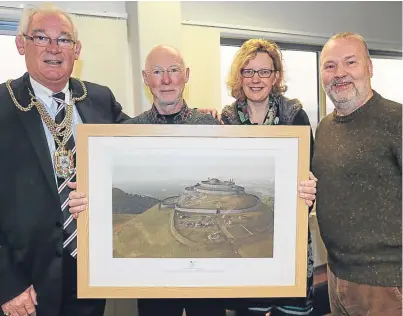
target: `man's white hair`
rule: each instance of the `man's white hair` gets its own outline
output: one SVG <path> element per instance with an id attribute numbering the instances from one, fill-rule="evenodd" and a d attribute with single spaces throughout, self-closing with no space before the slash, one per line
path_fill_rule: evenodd
<path id="1" fill-rule="evenodd" d="M 334 34 L 327 42 L 325 45 L 329 42 L 333 40 L 341 39 L 354 38 L 360 41 L 363 45 L 365 49 L 367 56 L 368 59 L 372 59 L 371 58 L 369 50 L 367 43 L 363 37 L 360 34 L 352 32 L 343 32 L 335 34 Z"/>
<path id="2" fill-rule="evenodd" d="M 19 25 L 18 34 L 22 35 L 27 33 L 30 24 L 32 20 L 33 15 L 37 13 L 54 14 L 60 14 L 64 16 L 71 23 L 73 30 L 73 35 L 75 40 L 78 40 L 78 32 L 73 20 L 69 14 L 54 5 L 50 3 L 46 3 L 40 6 L 33 6 L 29 5 L 24 7 L 21 19 Z"/>

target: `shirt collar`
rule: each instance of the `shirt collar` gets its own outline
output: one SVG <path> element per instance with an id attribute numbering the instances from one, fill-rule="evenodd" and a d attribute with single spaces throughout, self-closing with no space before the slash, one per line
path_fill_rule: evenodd
<path id="1" fill-rule="evenodd" d="M 32 87 L 34 91 L 33 91 L 36 97 L 44 101 L 48 101 L 53 100 L 52 95 L 56 94 L 38 82 L 30 76 L 29 75 L 30 82 Z M 69 82 L 67 82 L 65 86 L 60 92 L 66 93 L 65 94 L 65 101 L 68 102 L 67 97 L 68 99 L 69 87 Z"/>
<path id="2" fill-rule="evenodd" d="M 191 117 L 193 113 L 191 109 L 190 110 L 186 103 L 184 99 L 183 101 L 183 105 L 181 109 L 175 116 L 173 120 L 174 124 L 181 124 Z M 167 121 L 164 115 L 160 114 L 154 104 L 153 104 L 151 109 L 148 114 L 149 120 L 154 123 L 157 124 L 165 124 L 168 122 Z"/>

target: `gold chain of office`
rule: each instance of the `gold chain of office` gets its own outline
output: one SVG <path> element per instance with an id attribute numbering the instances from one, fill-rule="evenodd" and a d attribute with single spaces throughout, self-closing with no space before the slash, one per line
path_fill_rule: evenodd
<path id="1" fill-rule="evenodd" d="M 35 106 L 44 122 L 48 128 L 56 142 L 59 148 L 64 147 L 68 140 L 72 131 L 73 121 L 73 104 L 67 104 L 66 114 L 64 120 L 59 124 L 57 124 L 48 113 L 42 103 L 37 100 L 37 99 L 29 89 L 29 94 L 31 98 L 31 102 L 27 107 L 23 107 L 17 100 L 12 90 L 11 85 L 12 80 L 8 80 L 6 83 L 9 93 L 16 107 L 21 111 L 26 112 L 30 110 Z M 83 100 L 87 97 L 87 90 L 85 84 L 81 80 L 77 79 L 80 83 L 84 92 L 81 97 L 73 97 L 71 102 L 79 102 Z M 59 139 L 62 138 L 62 141 Z"/>
<path id="2" fill-rule="evenodd" d="M 85 99 L 87 95 L 87 90 L 85 85 L 82 81 L 77 79 L 80 83 L 83 89 L 84 94 L 80 97 L 72 97 L 70 104 L 66 104 L 66 114 L 62 122 L 58 125 L 52 118 L 46 110 L 43 104 L 34 96 L 32 92 L 28 89 L 31 100 L 30 104 L 26 107 L 23 107 L 17 100 L 12 90 L 11 85 L 12 80 L 7 80 L 6 85 L 11 97 L 16 107 L 21 111 L 26 112 L 30 110 L 35 106 L 37 109 L 42 119 L 51 133 L 58 147 L 53 156 L 53 160 L 56 176 L 66 179 L 71 178 L 74 174 L 75 167 L 74 166 L 74 159 L 72 150 L 68 149 L 65 147 L 73 131 L 73 102 L 79 102 Z"/>

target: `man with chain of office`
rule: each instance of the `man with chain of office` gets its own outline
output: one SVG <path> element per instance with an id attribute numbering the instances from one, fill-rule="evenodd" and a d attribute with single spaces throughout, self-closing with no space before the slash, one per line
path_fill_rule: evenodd
<path id="1" fill-rule="evenodd" d="M 25 57 L 28 72 L 18 79 L 10 80 L 0 85 L 0 173 L 1 177 L 0 192 L 1 205 L 0 212 L 0 304 L 3 314 L 9 316 L 37 315 L 42 316 L 103 316 L 105 300 L 77 300 L 77 270 L 76 214 L 69 211 L 68 195 L 75 187 L 75 126 L 82 123 L 118 123 L 128 118 L 123 112 L 109 88 L 69 77 L 73 70 L 74 63 L 79 57 L 81 46 L 75 26 L 67 14 L 52 6 L 47 5 L 39 8 L 25 8 L 16 40 L 17 51 Z"/>

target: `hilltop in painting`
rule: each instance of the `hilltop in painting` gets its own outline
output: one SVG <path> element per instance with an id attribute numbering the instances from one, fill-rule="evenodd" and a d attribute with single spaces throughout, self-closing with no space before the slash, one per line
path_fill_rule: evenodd
<path id="1" fill-rule="evenodd" d="M 113 257 L 118 258 L 271 258 L 273 254 L 274 192 L 274 180 L 263 183 L 250 183 L 246 186 L 238 183 L 233 179 L 222 179 L 216 178 L 208 178 L 192 184 L 177 183 L 173 184 L 165 183 L 149 185 L 149 190 L 143 186 L 141 192 L 136 193 L 136 189 L 129 190 L 127 184 L 124 189 L 115 183 L 112 189 L 113 227 Z"/>

